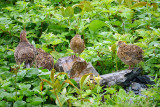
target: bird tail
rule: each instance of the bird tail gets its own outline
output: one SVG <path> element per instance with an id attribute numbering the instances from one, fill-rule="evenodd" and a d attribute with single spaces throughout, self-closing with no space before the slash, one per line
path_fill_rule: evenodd
<path id="1" fill-rule="evenodd" d="M 26 63 L 25 66 L 26 68 L 30 68 L 30 64 L 28 63 Z"/>

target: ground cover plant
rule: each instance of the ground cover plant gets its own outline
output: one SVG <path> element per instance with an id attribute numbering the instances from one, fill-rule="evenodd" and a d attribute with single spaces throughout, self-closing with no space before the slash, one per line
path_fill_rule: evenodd
<path id="1" fill-rule="evenodd" d="M 24 1 L 16 0 L 1 0 L 0 3 L 0 106 L 4 107 L 13 106 L 15 107 L 20 106 L 48 106 L 95 106 L 139 106 L 156 106 L 160 105 L 160 48 L 160 9 L 158 0 L 153 1 L 149 0 L 92 0 L 88 1 L 78 0 L 56 0 L 58 1 L 50 0 L 28 0 Z M 19 37 L 20 33 L 24 28 L 26 29 L 29 41 L 37 48 L 41 48 L 52 55 L 54 59 L 54 64 L 61 57 L 69 56 L 74 54 L 72 50 L 69 47 L 69 43 L 72 37 L 76 34 L 80 34 L 85 42 L 86 47 L 84 51 L 80 56 L 88 62 L 91 62 L 96 69 L 101 74 L 105 74 L 129 68 L 116 56 L 117 48 L 116 44 L 118 40 L 122 40 L 129 44 L 130 43 L 140 46 L 144 50 L 143 60 L 138 66 L 143 68 L 143 74 L 154 76 L 156 84 L 148 89 L 143 91 L 144 96 L 135 95 L 133 92 L 126 94 L 122 88 L 118 86 L 104 88 L 99 85 L 99 77 L 95 77 L 94 80 L 97 84 L 89 80 L 88 79 L 90 75 L 84 75 L 80 81 L 80 88 L 75 81 L 68 78 L 67 74 L 61 73 L 60 74 L 53 69 L 51 72 L 45 69 L 39 69 L 35 68 L 25 69 L 21 66 L 17 66 L 14 59 L 14 51 L 19 42 Z"/>

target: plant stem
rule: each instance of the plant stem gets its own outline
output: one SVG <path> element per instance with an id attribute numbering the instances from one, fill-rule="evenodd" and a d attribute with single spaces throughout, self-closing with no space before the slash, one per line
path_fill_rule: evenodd
<path id="1" fill-rule="evenodd" d="M 58 101 L 60 105 L 60 107 L 62 107 L 62 106 L 59 99 L 58 95 L 57 95 L 55 91 L 54 95 L 55 94 Z"/>
<path id="2" fill-rule="evenodd" d="M 17 100 L 17 94 L 16 83 L 17 71 L 16 72 L 15 80 L 15 84 L 16 96 L 16 102 Z"/>

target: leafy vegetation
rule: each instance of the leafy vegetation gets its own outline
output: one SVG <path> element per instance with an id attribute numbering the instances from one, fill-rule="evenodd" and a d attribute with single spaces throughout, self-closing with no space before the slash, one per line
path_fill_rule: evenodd
<path id="1" fill-rule="evenodd" d="M 0 3 L 0 75 L 0 106 L 39 106 L 37 105 L 46 106 L 59 105 L 68 106 L 129 106 L 127 105 L 136 106 L 153 106 L 160 105 L 160 78 L 160 21 L 160 14 L 159 1 L 141 0 L 118 0 L 92 0 L 88 1 L 76 0 L 35 0 L 28 0 L 24 1 L 14 0 L 1 0 Z M 147 90 L 144 90 L 144 94 L 148 97 L 135 95 L 131 92 L 127 94 L 125 92 L 121 87 L 111 87 L 105 88 L 105 93 L 99 84 L 95 84 L 88 80 L 89 74 L 82 77 L 79 88 L 74 80 L 69 80 L 66 74 L 61 75 L 52 71 L 51 73 L 44 69 L 38 69 L 34 68 L 28 69 L 23 69 L 16 66 L 14 58 L 14 48 L 18 45 L 20 32 L 24 27 L 27 31 L 27 37 L 29 40 L 35 47 L 43 49 L 54 57 L 55 64 L 57 60 L 62 57 L 72 55 L 73 53 L 69 47 L 69 41 L 76 33 L 81 34 L 87 47 L 80 57 L 84 58 L 87 62 L 91 62 L 100 74 L 105 74 L 124 69 L 128 67 L 122 63 L 116 54 L 117 47 L 116 44 L 119 39 L 129 43 L 135 44 L 143 48 L 144 54 L 144 62 L 142 62 L 137 66 L 141 66 L 143 70 L 143 74 L 147 74 L 156 77 L 155 81 L 156 85 Z M 51 84 L 54 80 L 54 85 L 48 85 L 50 78 L 51 76 Z M 102 95 L 104 98 L 104 102 L 102 102 Z M 57 83 L 59 87 L 54 87 Z M 96 78 L 94 79 L 98 82 Z"/>

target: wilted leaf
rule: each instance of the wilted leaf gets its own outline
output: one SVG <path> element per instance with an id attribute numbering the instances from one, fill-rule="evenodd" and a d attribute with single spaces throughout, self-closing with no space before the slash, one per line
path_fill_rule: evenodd
<path id="1" fill-rule="evenodd" d="M 54 83 L 54 71 L 56 70 L 52 69 L 51 72 L 50 78 L 51 78 L 52 83 Z"/>
<path id="2" fill-rule="evenodd" d="M 52 86 L 52 83 L 49 81 L 45 79 L 42 79 L 42 81 L 46 82 L 50 85 Z"/>
<path id="3" fill-rule="evenodd" d="M 40 91 L 44 90 L 43 89 L 43 81 L 41 81 L 40 86 Z"/>
<path id="4" fill-rule="evenodd" d="M 146 6 L 147 2 L 137 2 L 139 3 L 135 3 L 131 8 L 141 7 Z"/>
<path id="5" fill-rule="evenodd" d="M 152 3 L 154 9 L 157 10 L 158 8 L 158 4 L 156 3 Z"/>

